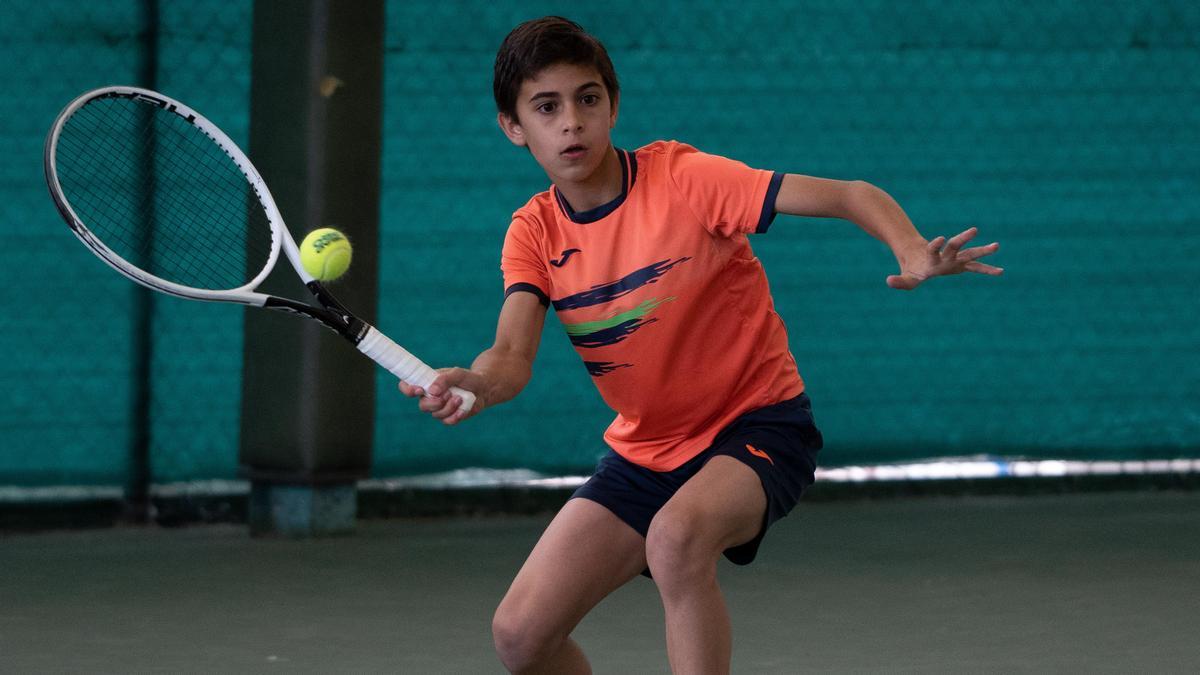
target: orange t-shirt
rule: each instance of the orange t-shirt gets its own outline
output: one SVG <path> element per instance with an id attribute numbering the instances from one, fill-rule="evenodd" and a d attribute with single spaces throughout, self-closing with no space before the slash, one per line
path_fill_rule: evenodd
<path id="1" fill-rule="evenodd" d="M 605 402 L 618 413 L 603 437 L 613 450 L 634 463 L 659 472 L 675 469 L 708 447 L 719 431 L 741 414 L 800 395 L 804 388 L 788 346 L 785 326 L 774 309 L 763 267 L 751 250 L 746 234 L 766 231 L 774 215 L 774 203 L 782 176 L 673 142 L 655 142 L 632 153 L 619 150 L 625 185 L 620 197 L 591 211 L 575 213 L 554 187 L 535 196 L 514 215 L 503 246 L 501 265 L 507 294 L 526 290 L 552 305 Z"/>

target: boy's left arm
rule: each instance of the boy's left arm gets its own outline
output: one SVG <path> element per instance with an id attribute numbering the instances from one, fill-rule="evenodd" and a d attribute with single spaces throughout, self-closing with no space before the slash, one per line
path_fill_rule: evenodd
<path id="1" fill-rule="evenodd" d="M 912 290 L 925 281 L 936 276 L 972 272 L 996 276 L 1002 273 L 1002 268 L 977 262 L 979 258 L 996 252 L 999 248 L 998 242 L 976 247 L 963 248 L 977 233 L 977 228 L 972 227 L 949 239 L 941 235 L 928 242 L 924 239 L 895 200 L 883 190 L 863 181 L 839 181 L 792 174 L 785 174 L 776 199 L 775 212 L 799 216 L 839 218 L 849 220 L 890 247 L 899 264 L 901 273 L 888 276 L 885 282 L 894 289 Z"/>

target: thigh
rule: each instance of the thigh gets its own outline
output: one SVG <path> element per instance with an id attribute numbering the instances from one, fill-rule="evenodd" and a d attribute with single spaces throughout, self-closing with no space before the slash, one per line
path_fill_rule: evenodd
<path id="1" fill-rule="evenodd" d="M 585 615 L 606 596 L 642 572 L 646 567 L 644 538 L 606 508 L 588 499 L 570 499 L 550 524 L 518 573 L 497 610 L 497 615 L 516 616 L 532 633 L 568 635 Z"/>
<path id="2" fill-rule="evenodd" d="M 656 516 L 657 527 L 648 539 L 648 547 L 657 550 L 660 537 L 670 545 L 686 538 L 692 550 L 699 548 L 707 553 L 718 547 L 734 563 L 744 566 L 754 559 L 767 528 L 792 510 L 802 494 L 813 481 L 817 455 L 823 444 L 821 434 L 814 425 L 808 397 L 803 395 L 747 413 L 721 432 L 710 447 L 699 458 L 704 466 L 688 480 Z"/>
<path id="3" fill-rule="evenodd" d="M 767 504 L 765 492 L 756 472 L 732 457 L 718 455 L 712 457 L 696 474 L 685 483 L 657 514 L 651 526 L 651 538 L 661 535 L 664 539 L 684 541 L 691 547 L 714 553 L 749 541 L 756 537 L 762 528 Z"/>

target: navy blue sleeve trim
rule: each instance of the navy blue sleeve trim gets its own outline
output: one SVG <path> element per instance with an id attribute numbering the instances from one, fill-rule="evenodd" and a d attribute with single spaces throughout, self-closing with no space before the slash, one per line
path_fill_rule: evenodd
<path id="1" fill-rule="evenodd" d="M 533 284 L 525 283 L 516 283 L 509 287 L 505 292 L 505 299 L 515 292 L 528 292 L 534 294 L 539 300 L 543 306 L 548 307 L 550 303 L 549 297 L 539 288 Z"/>
<path id="2" fill-rule="evenodd" d="M 762 234 L 767 232 L 774 219 L 776 214 L 775 207 L 777 197 L 780 189 L 784 174 L 779 172 L 774 172 L 771 179 L 764 201 L 759 221 L 755 233 Z"/>

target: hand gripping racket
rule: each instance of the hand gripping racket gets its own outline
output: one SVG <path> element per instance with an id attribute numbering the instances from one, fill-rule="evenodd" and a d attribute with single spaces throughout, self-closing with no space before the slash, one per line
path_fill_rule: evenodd
<path id="1" fill-rule="evenodd" d="M 369 324 L 354 316 L 318 281 L 302 267 L 298 249 L 261 177 L 243 152 L 220 129 L 186 105 L 154 91 L 118 85 L 90 91 L 73 100 L 57 117 L 46 139 L 44 154 L 45 178 L 59 213 L 85 246 L 119 273 L 150 289 L 184 298 L 257 306 L 304 316 L 331 328 L 401 380 L 427 390 L 438 373 Z M 255 292 L 277 263 L 280 248 L 320 306 Z M 461 397 L 464 411 L 473 408 L 475 397 L 473 393 L 454 387 L 450 392 Z"/>

